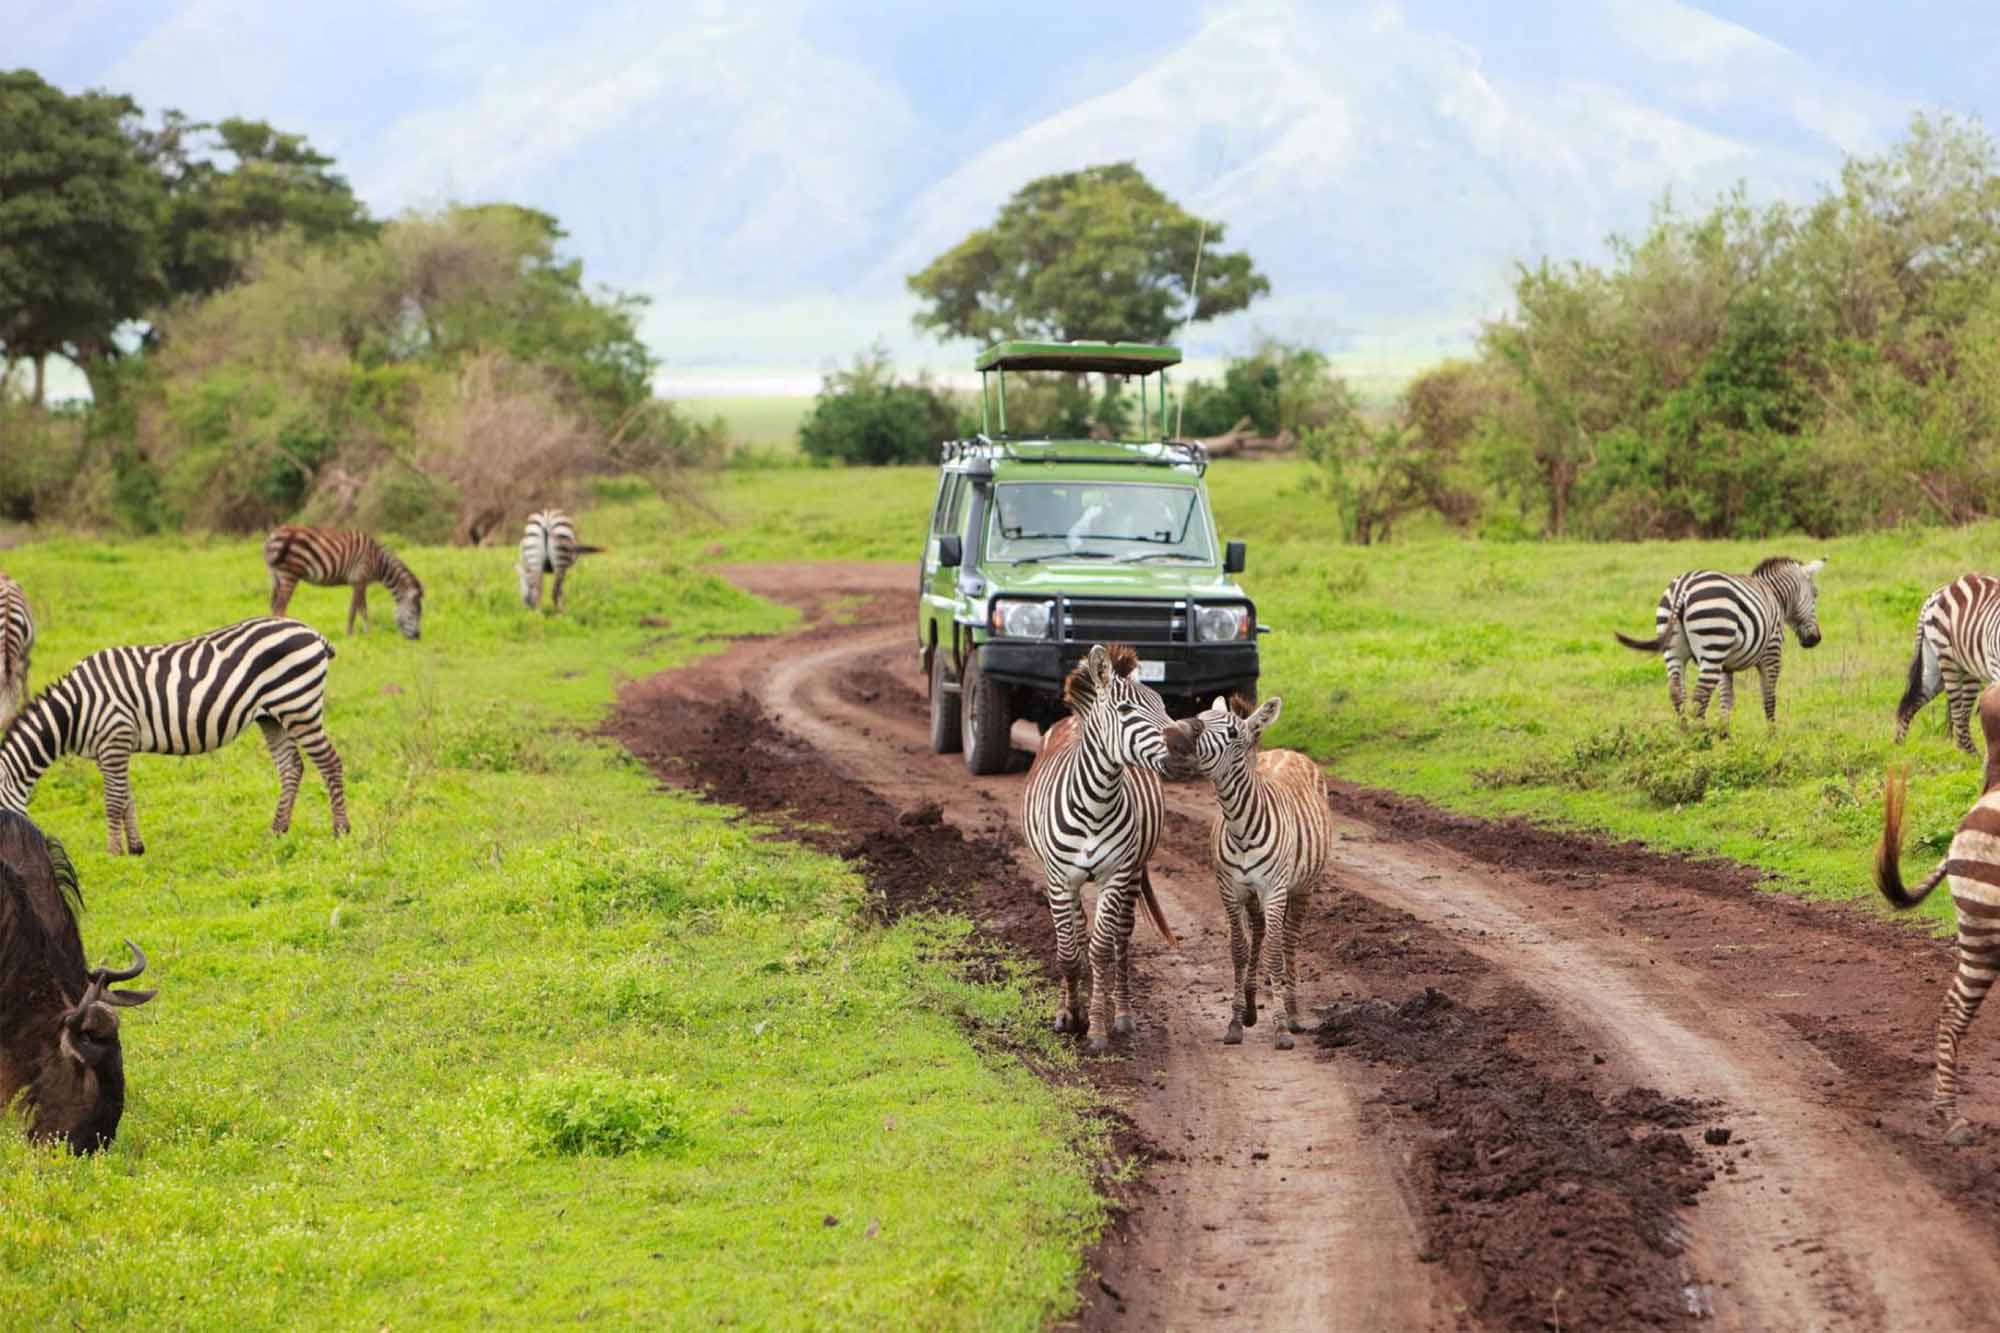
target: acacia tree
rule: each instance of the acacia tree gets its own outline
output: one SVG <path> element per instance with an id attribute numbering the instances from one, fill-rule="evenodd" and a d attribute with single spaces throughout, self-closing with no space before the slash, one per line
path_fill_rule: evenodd
<path id="1" fill-rule="evenodd" d="M 1011 337 L 1164 341 L 1188 318 L 1197 246 L 1202 248 L 1200 287 L 1191 315 L 1199 322 L 1242 309 L 1270 288 L 1246 253 L 1222 251 L 1225 225 L 1192 216 L 1151 184 L 1132 163 L 1116 163 L 1038 178 L 1024 186 L 1003 206 L 994 224 L 975 232 L 907 281 L 910 289 L 927 303 L 915 322 L 942 335 L 989 341 Z"/>
<path id="2" fill-rule="evenodd" d="M 0 349 L 8 363 L 25 359 L 33 365 L 33 402 L 42 402 L 46 358 L 66 354 L 85 366 L 95 349 L 109 346 L 112 332 L 124 322 L 138 318 L 166 293 L 156 240 L 165 200 L 159 176 L 133 151 L 132 131 L 139 110 L 128 97 L 95 92 L 69 96 L 26 69 L 0 73 Z"/>

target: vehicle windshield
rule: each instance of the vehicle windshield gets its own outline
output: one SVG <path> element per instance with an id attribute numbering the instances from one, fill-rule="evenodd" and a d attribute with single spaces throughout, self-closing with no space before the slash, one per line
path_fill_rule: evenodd
<path id="1" fill-rule="evenodd" d="M 1213 547 L 1197 487 L 1091 481 L 1085 482 L 1011 482 L 996 484 L 986 543 L 986 558 L 1000 562 L 1072 559 L 1195 561 L 1213 563 Z"/>

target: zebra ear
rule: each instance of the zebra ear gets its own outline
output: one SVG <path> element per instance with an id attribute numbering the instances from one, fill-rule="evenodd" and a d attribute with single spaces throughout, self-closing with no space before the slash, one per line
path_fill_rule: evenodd
<path id="1" fill-rule="evenodd" d="M 1804 572 L 1809 576 L 1816 575 L 1826 562 L 1825 557 L 1808 562 L 1804 567 Z"/>
<path id="2" fill-rule="evenodd" d="M 1245 728 L 1253 741 L 1260 737 L 1262 732 L 1277 720 L 1282 708 L 1282 696 L 1273 696 L 1256 709 L 1246 721 Z"/>
<path id="3" fill-rule="evenodd" d="M 1226 716 L 1230 712 L 1226 696 L 1216 695 L 1212 701 L 1209 711 L 1217 712 Z"/>
<path id="4" fill-rule="evenodd" d="M 1108 686 L 1113 676 L 1113 666 L 1109 652 L 1102 644 L 1095 644 L 1090 648 L 1086 661 L 1091 678 L 1101 687 Z"/>

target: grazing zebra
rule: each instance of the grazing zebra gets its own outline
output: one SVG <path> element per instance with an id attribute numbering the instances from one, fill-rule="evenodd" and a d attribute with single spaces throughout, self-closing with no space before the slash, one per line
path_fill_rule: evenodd
<path id="1" fill-rule="evenodd" d="M 263 555 L 272 580 L 271 615 L 283 616 L 298 582 L 321 586 L 351 585 L 352 597 L 346 628 L 351 635 L 358 616 L 364 632 L 368 629 L 366 586 L 372 582 L 383 582 L 395 599 L 397 627 L 407 639 L 419 639 L 424 591 L 421 582 L 400 559 L 365 533 L 284 524 L 272 532 L 266 540 Z"/>
<path id="2" fill-rule="evenodd" d="M 0 572 L 0 730 L 18 713 L 27 699 L 30 658 L 35 636 L 35 626 L 24 594 L 19 585 Z"/>
<path id="3" fill-rule="evenodd" d="M 1158 695 L 1136 679 L 1137 655 L 1130 647 L 1094 645 L 1064 684 L 1071 713 L 1049 730 L 1027 778 L 1022 814 L 1026 840 L 1043 865 L 1047 902 L 1054 922 L 1064 1001 L 1055 1030 L 1089 1036 L 1092 1051 L 1105 1050 L 1109 1033 L 1131 1034 L 1129 967 L 1135 891 L 1162 936 L 1174 942 L 1145 870 L 1164 819 L 1159 771 L 1173 753 L 1186 753 L 1195 726 L 1172 723 Z M 1094 1034 L 1080 995 L 1080 940 L 1085 928 L 1082 887 L 1093 880 L 1098 888 L 1095 917 L 1088 930 L 1092 1000 L 1097 1022 Z"/>
<path id="4" fill-rule="evenodd" d="M 1978 696 L 1977 707 L 1987 747 L 1982 794 L 1963 818 L 1943 860 L 1921 884 L 1907 890 L 1901 879 L 1900 857 L 1907 774 L 1891 773 L 1885 789 L 1884 830 L 1876 853 L 1875 882 L 1885 897 L 1898 909 L 1910 909 L 1923 901 L 1941 880 L 1948 879 L 1956 911 L 1958 964 L 1943 999 L 1935 1041 L 1934 1111 L 1947 1125 L 1946 1142 L 1957 1145 L 1971 1141 L 1971 1125 L 1957 1114 L 1958 1048 L 2000 970 L 2000 685 L 1990 685 Z"/>
<path id="5" fill-rule="evenodd" d="M 327 787 L 335 835 L 348 832 L 341 761 L 323 726 L 324 681 L 334 648 L 316 629 L 295 620 L 256 618 L 173 643 L 106 648 L 91 654 L 35 697 L 0 739 L 0 809 L 25 813 L 35 785 L 49 766 L 66 753 L 93 756 L 102 772 L 110 854 L 144 852 L 128 783 L 128 759 L 133 753 L 196 754 L 215 750 L 231 741 L 253 720 L 258 723 L 277 769 L 282 789 L 271 829 L 286 832 L 303 773 L 300 751 L 312 759 Z"/>
<path id="6" fill-rule="evenodd" d="M 1822 559 L 1804 563 L 1783 556 L 1762 561 L 1747 577 L 1707 570 L 1685 572 L 1668 586 L 1656 609 L 1656 636 L 1644 642 L 1616 632 L 1617 641 L 1634 650 L 1661 652 L 1667 668 L 1669 695 L 1677 717 L 1682 717 L 1684 668 L 1691 660 L 1699 670 L 1693 700 L 1695 719 L 1700 720 L 1717 685 L 1721 684 L 1721 729 L 1726 735 L 1734 704 L 1734 673 L 1754 667 L 1759 671 L 1766 722 L 1774 723 L 1784 624 L 1791 624 L 1803 648 L 1811 649 L 1822 640 L 1815 614 L 1817 592 L 1814 577 L 1826 562 Z"/>
<path id="7" fill-rule="evenodd" d="M 1981 573 L 1970 573 L 1934 591 L 1923 603 L 1917 618 L 1915 651 L 1909 669 L 1907 691 L 1898 705 L 1895 740 L 1902 743 L 1917 712 L 1941 692 L 1946 694 L 1951 730 L 1959 749 L 1977 754 L 1970 735 L 1970 720 L 1981 686 L 2000 678 L 2000 580 Z"/>
<path id="8" fill-rule="evenodd" d="M 565 577 L 579 555 L 600 552 L 604 548 L 577 544 L 573 521 L 562 510 L 538 511 L 529 517 L 520 547 L 519 572 L 522 601 L 528 609 L 536 609 L 540 603 L 544 575 L 552 573 L 554 578 L 551 594 L 551 607 L 560 612 Z"/>
<path id="9" fill-rule="evenodd" d="M 1293 1048 L 1292 1034 L 1303 1031 L 1297 996 L 1296 949 L 1314 888 L 1328 864 L 1335 838 L 1324 773 L 1302 753 L 1290 750 L 1259 751 L 1260 736 L 1280 716 L 1281 696 L 1254 707 L 1239 697 L 1218 699 L 1199 717 L 1203 727 L 1194 742 L 1193 765 L 1214 782 L 1220 808 L 1211 830 L 1211 859 L 1230 929 L 1234 981 L 1231 1018 L 1222 1041 L 1240 1044 L 1244 1027 L 1257 1023 L 1256 973 L 1261 962 L 1274 997 L 1282 993 L 1285 1021 L 1277 1026 L 1276 1047 L 1282 1050 Z"/>

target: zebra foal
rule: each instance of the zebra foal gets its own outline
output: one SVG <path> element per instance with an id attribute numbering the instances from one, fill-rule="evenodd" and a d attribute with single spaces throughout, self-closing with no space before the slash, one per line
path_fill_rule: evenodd
<path id="1" fill-rule="evenodd" d="M 1302 1031 L 1297 993 L 1296 952 L 1303 921 L 1314 889 L 1329 862 L 1335 837 L 1324 774 L 1308 757 L 1294 750 L 1259 750 L 1260 735 L 1279 717 L 1283 699 L 1275 696 L 1255 708 L 1240 698 L 1218 699 L 1200 715 L 1201 729 L 1194 741 L 1193 767 L 1213 780 L 1220 809 L 1211 829 L 1211 860 L 1229 926 L 1234 979 L 1231 1018 L 1222 1040 L 1226 1044 L 1240 1044 L 1244 1027 L 1257 1023 L 1257 972 L 1261 963 L 1273 996 L 1283 995 L 1284 1021 L 1276 1026 L 1276 1048 L 1286 1051 L 1294 1046 L 1292 1034 Z"/>
<path id="2" fill-rule="evenodd" d="M 1693 696 L 1693 717 L 1703 719 L 1713 691 L 1721 689 L 1721 730 L 1726 735 L 1734 704 L 1734 673 L 1754 667 L 1759 673 L 1766 721 L 1774 724 L 1784 626 L 1792 626 L 1803 648 L 1811 649 L 1822 640 L 1816 616 L 1816 575 L 1826 562 L 1822 559 L 1803 563 L 1785 556 L 1763 560 L 1747 577 L 1707 570 L 1688 571 L 1672 581 L 1657 604 L 1655 638 L 1644 642 L 1614 631 L 1617 640 L 1632 650 L 1661 652 L 1667 671 L 1669 696 L 1677 717 L 1683 717 L 1683 674 L 1691 661 L 1699 672 Z"/>
<path id="3" fill-rule="evenodd" d="M 563 510 L 552 509 L 537 512 L 529 517 L 520 546 L 519 571 L 521 595 L 524 605 L 532 611 L 540 606 L 544 575 L 554 574 L 550 596 L 552 609 L 561 611 L 565 576 L 579 555 L 602 552 L 601 547 L 578 544 L 573 522 Z"/>
<path id="4" fill-rule="evenodd" d="M 1065 698 L 1072 712 L 1049 730 L 1028 775 L 1021 813 L 1025 838 L 1043 868 L 1046 898 L 1053 920 L 1063 999 L 1055 1030 L 1089 1036 L 1092 1052 L 1106 1050 L 1109 1034 L 1129 1035 L 1135 1028 L 1130 1002 L 1130 949 L 1135 899 L 1142 899 L 1155 926 L 1170 943 L 1175 941 L 1156 900 L 1146 870 L 1164 819 L 1159 772 L 1173 754 L 1185 754 L 1198 724 L 1173 724 L 1157 694 L 1136 679 L 1137 655 L 1130 647 L 1094 645 L 1065 682 Z M 1086 928 L 1082 890 L 1088 881 L 1097 884 L 1096 912 L 1087 929 L 1094 1030 L 1080 995 L 1082 941 Z"/>
<path id="5" fill-rule="evenodd" d="M 43 772 L 65 753 L 91 756 L 102 772 L 110 854 L 144 852 L 127 775 L 133 753 L 189 755 L 220 749 L 254 720 L 262 732 L 280 778 L 280 797 L 271 828 L 279 834 L 287 831 L 303 772 L 300 751 L 313 761 L 327 787 L 335 836 L 348 832 L 341 761 L 323 726 L 324 684 L 333 649 L 323 635 L 299 621 L 259 617 L 173 643 L 106 648 L 91 654 L 35 697 L 0 737 L 0 808 L 24 814 Z"/>
<path id="6" fill-rule="evenodd" d="M 1896 909 L 1907 910 L 1920 904 L 1940 882 L 1949 879 L 1957 926 L 1957 968 L 1943 998 L 1935 1041 L 1933 1111 L 1947 1125 L 1946 1142 L 1959 1146 L 1973 1138 L 1970 1123 L 1958 1116 L 1958 1048 L 2000 971 L 2000 684 L 1987 686 L 1976 703 L 1987 746 L 1982 793 L 1963 818 L 1941 863 L 1914 889 L 1906 888 L 1901 878 L 1900 859 L 1907 774 L 1891 772 L 1885 787 L 1884 830 L 1877 848 L 1874 876 L 1878 889 Z"/>
<path id="7" fill-rule="evenodd" d="M 404 637 L 414 640 L 420 637 L 424 586 L 401 560 L 366 533 L 283 524 L 268 535 L 262 554 L 272 581 L 271 616 L 284 617 L 296 585 L 302 582 L 318 586 L 350 586 L 353 591 L 345 630 L 352 635 L 358 617 L 365 633 L 368 627 L 366 588 L 372 582 L 384 583 L 396 602 L 395 621 Z"/>
<path id="8" fill-rule="evenodd" d="M 1907 689 L 1898 706 L 1894 740 L 1901 744 L 1917 713 L 1941 692 L 1946 695 L 1951 731 L 1958 748 L 1976 755 L 1970 732 L 1970 720 L 1982 685 L 2000 678 L 2000 580 L 1981 573 L 1969 573 L 1933 591 L 1922 604 L 1917 619 L 1915 650 L 1909 668 Z"/>
<path id="9" fill-rule="evenodd" d="M 35 638 L 35 626 L 24 594 L 19 585 L 0 572 L 0 730 L 18 713 L 27 700 L 30 657 Z"/>

